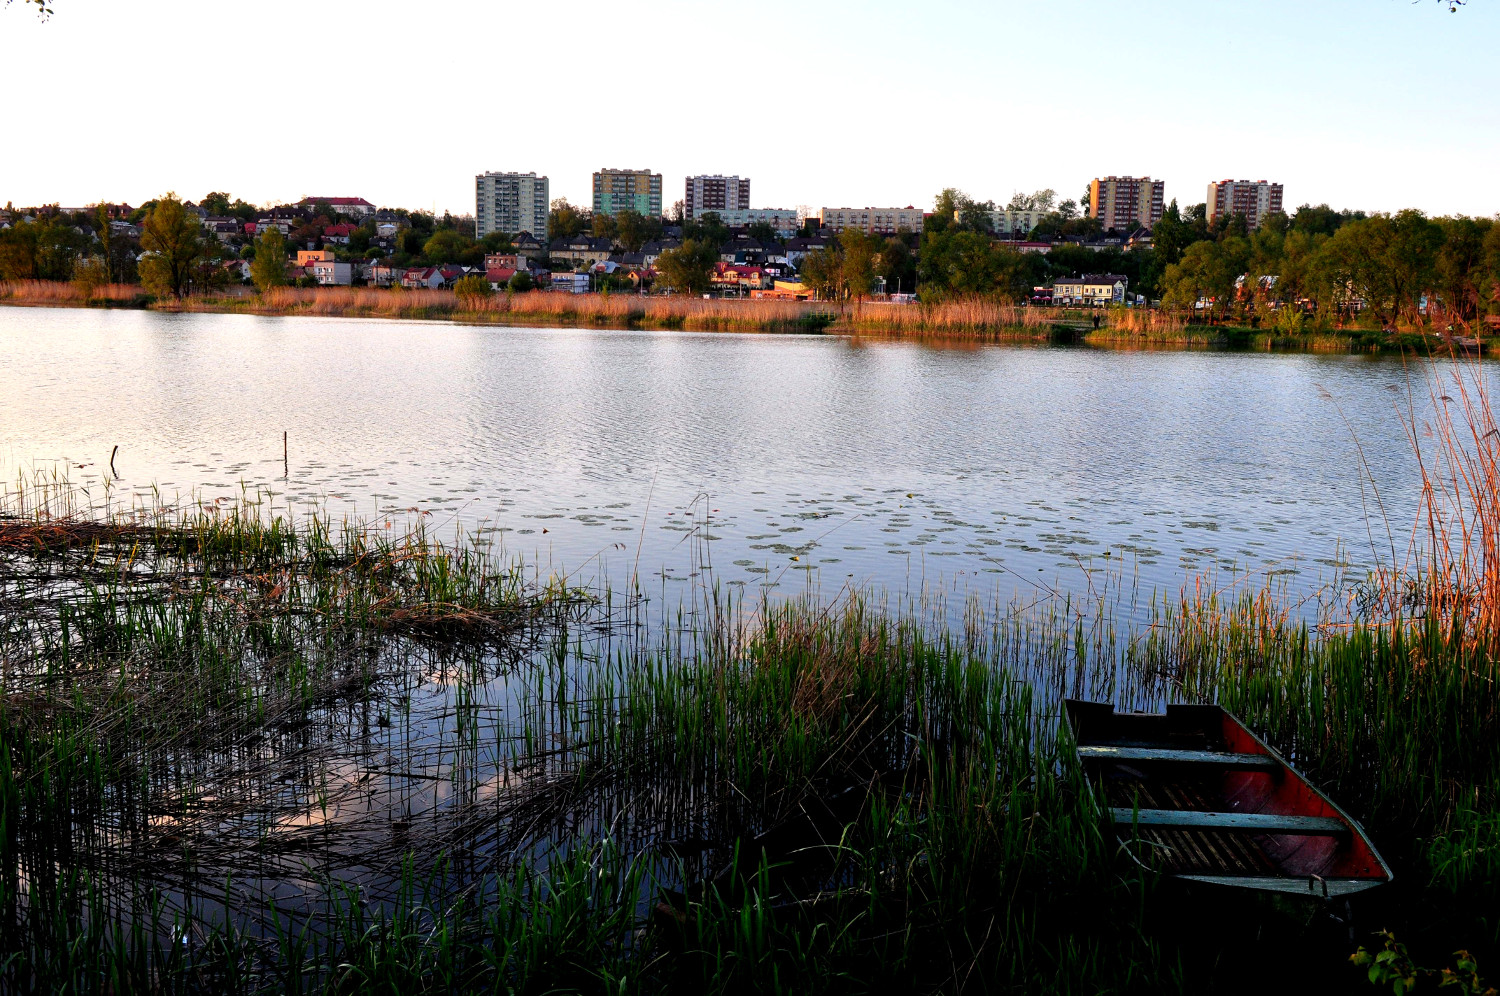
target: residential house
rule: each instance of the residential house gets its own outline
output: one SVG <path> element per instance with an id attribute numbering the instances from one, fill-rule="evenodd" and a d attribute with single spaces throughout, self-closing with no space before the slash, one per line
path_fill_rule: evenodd
<path id="1" fill-rule="evenodd" d="M 353 232 L 357 226 L 347 223 L 340 223 L 324 227 L 323 237 L 324 241 L 338 244 L 347 245 Z"/>
<path id="2" fill-rule="evenodd" d="M 737 294 L 757 289 L 767 289 L 773 287 L 773 281 L 760 266 L 732 264 L 720 261 L 716 266 L 710 277 L 711 286 L 722 293 L 732 293 Z"/>
<path id="3" fill-rule="evenodd" d="M 311 271 L 320 286 L 350 286 L 353 281 L 353 269 L 351 263 L 338 261 L 329 258 L 316 260 L 311 263 Z"/>
<path id="4" fill-rule="evenodd" d="M 254 224 L 254 232 L 263 233 L 268 227 L 275 227 L 279 229 L 284 237 L 289 235 L 298 219 L 284 217 L 280 218 L 270 215 L 258 218 Z"/>
<path id="5" fill-rule="evenodd" d="M 643 262 L 645 267 L 654 269 L 662 252 L 681 247 L 682 243 L 681 239 L 664 239 L 646 243 L 642 249 Z"/>
<path id="6" fill-rule="evenodd" d="M 405 270 L 401 278 L 401 286 L 408 289 L 437 289 L 443 287 L 445 282 L 441 267 L 413 267 Z"/>
<path id="7" fill-rule="evenodd" d="M 609 258 L 613 247 L 609 239 L 583 235 L 569 239 L 561 239 L 553 241 L 548 248 L 548 256 L 551 263 L 573 266 L 589 265 L 600 260 Z"/>
<path id="8" fill-rule="evenodd" d="M 221 242 L 227 242 L 231 237 L 242 234 L 243 226 L 238 219 L 231 217 L 210 216 L 204 222 L 205 229 L 216 236 Z"/>
<path id="9" fill-rule="evenodd" d="M 799 265 L 809 252 L 828 249 L 833 244 L 833 239 L 821 235 L 811 237 L 798 237 L 789 240 L 781 253 L 792 265 Z"/>
<path id="10" fill-rule="evenodd" d="M 1052 302 L 1061 305 L 1079 305 L 1100 306 L 1124 302 L 1128 279 L 1122 275 L 1108 274 L 1087 274 L 1076 278 L 1060 278 L 1053 282 Z"/>
<path id="11" fill-rule="evenodd" d="M 296 265 L 305 267 L 316 261 L 333 261 L 333 251 L 328 249 L 318 250 L 297 250 L 296 255 Z"/>
<path id="12" fill-rule="evenodd" d="M 363 198 L 351 197 L 305 197 L 298 205 L 308 211 L 314 210 L 316 205 L 326 205 L 336 213 L 348 216 L 366 216 L 374 213 L 376 209 L 373 204 Z"/>
<path id="13" fill-rule="evenodd" d="M 378 287 L 389 287 L 393 285 L 401 285 L 407 268 L 384 261 L 376 261 L 369 267 L 368 278 L 370 283 Z"/>
<path id="14" fill-rule="evenodd" d="M 514 266 L 496 266 L 486 268 L 486 278 L 490 284 L 492 289 L 498 291 L 504 289 L 508 284 L 510 280 L 518 271 Z"/>
<path id="15" fill-rule="evenodd" d="M 553 273 L 550 282 L 550 290 L 578 294 L 588 292 L 590 284 L 590 275 L 586 273 L 564 273 Z"/>
<path id="16" fill-rule="evenodd" d="M 492 253 L 485 256 L 484 264 L 486 271 L 502 268 L 507 268 L 513 270 L 527 270 L 529 266 L 529 260 L 523 255 L 517 252 L 509 253 Z"/>

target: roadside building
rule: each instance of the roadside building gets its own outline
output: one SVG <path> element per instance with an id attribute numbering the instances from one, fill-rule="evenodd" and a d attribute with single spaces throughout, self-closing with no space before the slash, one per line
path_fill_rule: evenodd
<path id="1" fill-rule="evenodd" d="M 770 288 L 760 289 L 753 289 L 750 294 L 752 299 L 788 300 L 801 301 L 812 300 L 815 296 L 815 292 L 801 281 L 774 279 Z"/>
<path id="2" fill-rule="evenodd" d="M 874 234 L 893 235 L 900 231 L 921 232 L 924 224 L 924 211 L 909 205 L 904 208 L 836 208 L 822 207 L 818 215 L 821 231 L 837 234 L 847 229 L 855 229 Z"/>
<path id="3" fill-rule="evenodd" d="M 1225 180 L 1208 184 L 1206 204 L 1209 222 L 1230 214 L 1240 215 L 1246 218 L 1250 230 L 1258 229 L 1263 219 L 1268 214 L 1283 211 L 1283 184 L 1264 181 Z"/>
<path id="4" fill-rule="evenodd" d="M 1053 303 L 1060 305 L 1076 305 L 1101 306 L 1124 302 L 1128 281 L 1125 276 L 1113 274 L 1087 274 L 1074 278 L 1060 278 L 1054 282 L 1051 298 Z"/>
<path id="5" fill-rule="evenodd" d="M 623 170 L 606 168 L 594 173 L 592 180 L 592 209 L 596 214 L 615 215 L 625 211 L 633 211 L 646 217 L 659 218 L 662 213 L 662 175 L 648 170 Z"/>
<path id="6" fill-rule="evenodd" d="M 502 172 L 489 172 L 476 175 L 476 228 L 478 239 L 498 231 L 512 236 L 521 232 L 546 232 L 550 203 L 550 185 L 548 177 L 534 173 Z"/>
<path id="7" fill-rule="evenodd" d="M 1147 177 L 1109 176 L 1091 181 L 1088 216 L 1099 220 L 1103 231 L 1129 232 L 1137 228 L 1151 229 L 1161 218 L 1165 209 L 1164 182 Z"/>
<path id="8" fill-rule="evenodd" d="M 734 226 L 724 218 L 725 212 L 749 210 L 750 200 L 750 179 L 737 176 L 709 175 L 699 175 L 686 177 L 683 215 L 686 220 L 694 220 L 706 212 L 717 212 L 724 224 Z"/>

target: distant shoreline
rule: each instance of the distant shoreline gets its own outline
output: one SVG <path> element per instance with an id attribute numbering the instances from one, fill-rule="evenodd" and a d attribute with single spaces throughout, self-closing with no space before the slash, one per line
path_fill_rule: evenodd
<path id="1" fill-rule="evenodd" d="M 1024 307 L 987 301 L 953 301 L 928 306 L 788 301 L 533 292 L 462 300 L 449 290 L 392 290 L 369 288 L 277 288 L 263 295 L 248 290 L 161 304 L 135 285 L 107 285 L 85 297 L 82 289 L 66 283 L 28 282 L 0 286 L 0 304 L 16 307 L 118 308 L 169 312 L 452 321 L 458 324 L 666 331 L 848 335 L 876 339 L 921 339 L 989 343 L 1060 343 L 1111 349 L 1230 349 L 1279 352 L 1360 353 L 1412 351 L 1447 352 L 1444 342 L 1417 332 L 1387 336 L 1377 332 L 1349 330 L 1286 334 L 1242 327 L 1190 325 L 1165 312 L 1105 313 L 1105 324 L 1092 329 L 1089 311 Z"/>

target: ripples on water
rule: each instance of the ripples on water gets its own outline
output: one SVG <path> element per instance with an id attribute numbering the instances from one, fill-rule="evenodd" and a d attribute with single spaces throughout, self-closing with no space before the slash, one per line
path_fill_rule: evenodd
<path id="1" fill-rule="evenodd" d="M 1085 567 L 1126 561 L 1145 590 L 1172 591 L 1203 570 L 1280 577 L 1295 590 L 1311 591 L 1345 566 L 1360 574 L 1371 562 L 1371 521 L 1381 550 L 1386 531 L 1368 488 L 1362 493 L 1357 437 L 1399 545 L 1414 516 L 1418 475 L 1395 408 L 1403 401 L 1408 371 L 1393 358 L 1200 352 L 1129 352 L 1014 346 L 949 347 L 828 337 L 521 329 L 389 321 L 0 308 L 6 390 L 0 400 L 0 461 L 12 468 L 58 468 L 99 492 L 115 444 L 119 491 L 214 495 L 261 487 L 373 517 L 430 512 L 433 522 L 483 528 L 506 549 L 586 581 L 623 587 L 633 572 L 664 592 L 705 575 L 687 537 L 710 539 L 707 560 L 719 584 L 838 587 L 850 582 L 909 592 L 927 587 L 1014 591 L 1042 582 L 1066 590 L 1087 587 Z M 290 479 L 282 480 L 282 431 L 290 435 Z"/>

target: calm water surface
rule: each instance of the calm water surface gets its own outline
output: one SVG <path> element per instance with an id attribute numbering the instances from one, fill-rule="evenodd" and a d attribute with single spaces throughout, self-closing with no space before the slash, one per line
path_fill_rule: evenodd
<path id="1" fill-rule="evenodd" d="M 1356 573 L 1371 563 L 1370 517 L 1382 550 L 1386 547 L 1372 479 L 1401 546 L 1418 497 L 1416 467 L 1397 415 L 1408 375 L 1400 360 L 1365 357 L 995 346 L 960 348 L 827 337 L 501 328 L 393 321 L 0 308 L 0 470 L 59 468 L 99 494 L 115 444 L 119 490 L 210 497 L 258 487 L 374 517 L 431 512 L 431 522 L 491 529 L 507 550 L 588 581 L 623 585 L 633 573 L 667 591 L 695 576 L 728 585 L 837 588 L 851 582 L 908 592 L 936 585 L 1010 593 L 1039 584 L 1086 588 L 1085 566 L 1126 563 L 1145 588 L 1171 592 L 1202 570 L 1258 572 L 1310 591 L 1346 564 Z M 289 478 L 283 479 L 282 431 L 289 433 Z M 1358 442 L 1369 464 L 1363 488 Z"/>

